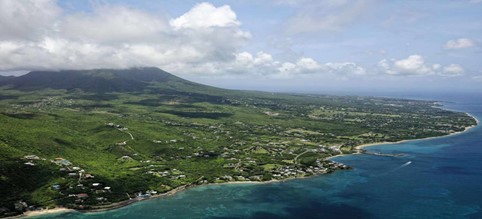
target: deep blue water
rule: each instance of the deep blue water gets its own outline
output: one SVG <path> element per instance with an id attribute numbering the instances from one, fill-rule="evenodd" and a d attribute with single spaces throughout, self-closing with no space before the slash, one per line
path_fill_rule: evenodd
<path id="1" fill-rule="evenodd" d="M 262 184 L 239 184 L 203 186 L 187 190 L 170 197 L 155 199 L 137 203 L 123 208 L 105 212 L 84 214 L 76 213 L 43 216 L 42 218 L 248 218 L 482 218 L 482 127 L 478 126 L 462 134 L 433 139 L 412 141 L 393 145 L 380 145 L 367 148 L 368 150 L 384 153 L 405 153 L 403 157 L 387 157 L 368 155 L 355 155 L 334 158 L 334 160 L 353 166 L 354 170 L 338 171 L 332 174 L 278 183 Z M 460 96 L 448 99 L 457 103 L 446 103 L 447 108 L 471 113 L 478 118 L 482 118 L 482 99 L 477 96 Z M 441 99 L 439 96 L 431 99 Z"/>

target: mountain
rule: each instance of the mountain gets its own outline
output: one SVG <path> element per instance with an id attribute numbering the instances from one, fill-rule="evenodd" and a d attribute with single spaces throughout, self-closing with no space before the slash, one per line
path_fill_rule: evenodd
<path id="1" fill-rule="evenodd" d="M 154 83 L 168 84 L 173 83 L 193 86 L 195 83 L 187 81 L 155 67 L 143 67 L 141 68 L 119 69 L 104 69 L 82 70 L 45 71 L 33 71 L 23 76 L 8 78 L 0 78 L 0 85 L 9 86 L 14 89 L 23 90 L 35 90 L 48 88 L 55 89 L 63 89 L 70 90 L 79 89 L 88 92 L 104 93 L 107 92 L 123 92 L 142 91 Z"/>

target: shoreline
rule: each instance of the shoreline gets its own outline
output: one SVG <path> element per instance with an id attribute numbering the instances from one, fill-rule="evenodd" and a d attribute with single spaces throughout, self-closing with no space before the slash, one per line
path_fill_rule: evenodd
<path id="1" fill-rule="evenodd" d="M 464 133 L 468 131 L 473 128 L 478 127 L 476 126 L 480 125 L 480 121 L 474 116 L 468 113 L 464 113 L 467 115 L 472 118 L 476 121 L 476 124 L 474 125 L 465 127 L 465 129 L 461 131 L 451 133 L 447 135 L 438 136 L 422 138 L 418 139 L 404 140 L 393 142 L 387 142 L 369 143 L 356 146 L 354 147 L 357 149 L 362 149 L 366 147 L 381 145 L 387 145 L 403 143 L 412 141 L 427 140 L 431 139 L 448 137 Z M 343 154 L 334 156 L 333 157 L 339 156 L 350 155 L 348 154 Z"/>
<path id="2" fill-rule="evenodd" d="M 422 138 L 418 139 L 403 140 L 394 142 L 386 142 L 368 143 L 356 146 L 353 148 L 361 150 L 367 147 L 382 145 L 390 145 L 403 143 L 412 141 L 427 140 L 439 138 L 449 137 L 467 132 L 467 131 L 480 125 L 480 121 L 474 116 L 468 113 L 466 113 L 469 117 L 473 118 L 476 122 L 476 125 L 468 126 L 462 131 L 451 133 L 447 135 L 438 136 Z M 358 154 L 362 154 L 364 153 L 360 153 L 356 152 L 358 153 L 346 154 L 341 154 L 333 156 L 328 157 L 327 159 L 335 158 L 337 157 L 351 155 Z"/>
<path id="3" fill-rule="evenodd" d="M 46 209 L 38 211 L 27 211 L 20 215 L 9 217 L 6 218 L 27 218 L 44 215 L 50 214 L 63 213 L 73 212 L 90 213 L 101 212 L 118 209 L 135 203 L 153 199 L 171 196 L 191 188 L 202 186 L 218 185 L 239 184 L 262 184 L 275 183 L 282 182 L 290 180 L 299 179 L 317 176 L 325 174 L 315 174 L 310 176 L 304 177 L 296 177 L 283 179 L 279 180 L 259 181 L 236 181 L 219 183 L 197 184 L 192 184 L 181 186 L 167 192 L 155 195 L 145 198 L 135 198 L 123 201 L 110 204 L 111 205 L 100 206 L 94 209 L 81 210 L 71 209 L 63 207 L 56 207 L 52 209 Z M 465 127 L 466 128 L 462 131 L 451 133 L 447 135 L 430 137 L 418 139 L 403 140 L 395 142 L 387 142 L 369 143 L 360 145 L 353 147 L 356 149 L 362 149 L 366 147 L 381 145 L 385 145 L 398 144 L 411 141 L 427 140 L 431 139 L 448 137 L 464 133 L 477 126 L 481 124 L 478 118 L 468 113 L 464 113 L 475 120 L 476 124 L 471 126 Z M 350 154 L 341 154 L 328 157 L 325 159 L 330 159 L 342 156 L 361 154 L 362 153 L 354 153 Z"/>
<path id="4" fill-rule="evenodd" d="M 76 210 L 63 207 L 55 207 L 55 208 L 32 211 L 27 211 L 20 215 L 9 217 L 6 218 L 27 218 L 44 215 L 50 214 L 65 213 L 71 212 L 75 212 Z"/>

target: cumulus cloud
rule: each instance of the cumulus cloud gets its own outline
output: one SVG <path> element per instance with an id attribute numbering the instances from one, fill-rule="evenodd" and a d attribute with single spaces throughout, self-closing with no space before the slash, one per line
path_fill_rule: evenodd
<path id="1" fill-rule="evenodd" d="M 441 73 L 442 75 L 447 76 L 458 76 L 463 74 L 464 72 L 464 71 L 463 67 L 457 64 L 451 64 L 443 68 L 443 71 Z"/>
<path id="2" fill-rule="evenodd" d="M 231 10 L 230 6 L 226 5 L 216 8 L 212 4 L 208 3 L 202 3 L 197 5 L 189 11 L 183 15 L 177 18 L 170 21 L 171 25 L 176 29 L 188 28 L 197 29 L 201 29 L 213 27 L 235 27 L 241 25 L 237 18 L 236 14 Z"/>
<path id="3" fill-rule="evenodd" d="M 94 6 L 92 11 L 63 14 L 61 9 L 52 1 L 43 0 L 37 1 L 30 1 L 0 0 L 2 14 L 0 37 L 0 71 L 7 72 L 13 71 L 100 68 L 123 68 L 135 66 L 156 66 L 178 74 L 200 74 L 205 75 L 220 74 L 241 75 L 239 74 L 256 75 L 270 78 L 277 77 L 288 78 L 311 74 L 354 75 L 365 74 L 365 69 L 354 63 L 329 63 L 321 64 L 309 57 L 295 57 L 290 60 L 280 61 L 268 53 L 263 51 L 252 53 L 240 51 L 251 37 L 250 33 L 241 29 L 241 23 L 237 18 L 236 14 L 228 5 L 218 6 L 207 3 L 200 3 L 178 17 L 170 18 L 165 15 L 157 15 L 133 8 L 116 5 L 106 5 Z M 30 20 L 35 20 L 31 26 Z M 14 15 L 9 10 L 15 11 Z"/>
<path id="4" fill-rule="evenodd" d="M 99 6 L 95 8 L 93 13 L 79 13 L 67 16 L 58 23 L 58 30 L 60 35 L 71 40 L 100 43 L 122 43 L 139 41 L 160 40 L 158 39 L 171 30 L 169 24 L 166 19 L 131 8 L 123 6 Z"/>
<path id="5" fill-rule="evenodd" d="M 311 58 L 305 57 L 301 57 L 295 60 L 283 62 L 277 60 L 270 54 L 262 51 L 255 54 L 252 54 L 248 52 L 240 52 L 235 54 L 235 59 L 228 62 L 212 62 L 195 65 L 185 65 L 181 68 L 187 69 L 191 72 L 198 73 L 204 73 L 208 72 L 212 74 L 235 75 L 246 75 L 255 76 L 263 78 L 295 78 L 319 75 L 329 76 L 333 78 L 343 78 L 349 76 L 364 75 L 367 71 L 361 66 L 355 63 L 350 62 L 330 63 L 320 63 Z"/>
<path id="6" fill-rule="evenodd" d="M 432 75 L 453 76 L 457 76 L 463 74 L 464 70 L 460 65 L 456 64 L 451 64 L 444 67 L 439 64 L 430 64 L 426 62 L 423 56 L 415 54 L 416 55 L 411 55 L 405 59 L 398 60 L 394 59 L 389 60 L 385 59 L 379 61 L 378 66 L 381 71 L 386 74 L 392 75 L 409 76 L 423 76 Z"/>
<path id="7" fill-rule="evenodd" d="M 407 58 L 399 60 L 394 60 L 392 64 L 391 64 L 385 59 L 379 62 L 379 66 L 383 68 L 386 73 L 394 75 L 398 74 L 411 75 L 423 75 L 432 74 L 434 69 L 431 67 L 426 65 L 423 57 L 419 55 L 412 55 Z"/>
<path id="8" fill-rule="evenodd" d="M 280 64 L 277 69 L 284 77 L 287 77 L 295 75 L 305 74 L 322 73 L 320 72 L 327 73 L 319 63 L 314 60 L 310 58 L 304 57 L 303 57 L 294 62 L 295 63 L 289 62 L 285 62 Z"/>
<path id="9" fill-rule="evenodd" d="M 365 68 L 355 63 L 351 62 L 344 62 L 340 63 L 327 63 L 325 64 L 326 66 L 330 71 L 331 72 L 335 73 L 339 73 L 347 75 L 347 74 L 360 75 L 364 75 L 368 74 Z"/>
<path id="10" fill-rule="evenodd" d="M 444 45 L 445 50 L 446 49 L 460 49 L 473 47 L 476 45 L 474 41 L 470 39 L 466 38 L 458 38 L 460 39 L 450 40 Z"/>
<path id="11" fill-rule="evenodd" d="M 318 74 L 331 75 L 336 77 L 340 77 L 350 75 L 362 75 L 366 74 L 366 70 L 361 66 L 355 63 L 350 62 L 330 63 L 324 63 L 322 64 L 311 58 L 306 57 L 302 57 L 297 60 L 293 62 L 282 62 L 276 61 L 272 59 L 263 59 L 265 60 L 261 66 L 259 64 L 260 62 L 256 60 L 259 59 L 259 53 L 256 59 L 253 59 L 252 64 L 245 65 L 243 66 L 256 67 L 248 70 L 248 71 L 252 71 L 261 68 L 268 67 L 272 70 L 268 71 L 262 71 L 265 73 L 271 73 L 267 76 L 283 77 L 287 78 L 300 76 L 314 74 Z"/>
<path id="12" fill-rule="evenodd" d="M 62 15 L 61 9 L 57 6 L 55 1 L 42 0 L 38 1 L 28 1 L 2 0 L 0 10 L 0 70 L 23 70 L 46 69 L 89 68 L 110 67 L 119 68 L 142 65 L 158 66 L 167 70 L 176 70 L 183 71 L 182 66 L 186 66 L 215 61 L 229 61 L 235 58 L 234 54 L 249 40 L 250 36 L 249 32 L 243 31 L 234 11 L 228 6 L 221 6 L 217 7 L 208 3 L 202 3 L 195 6 L 189 11 L 177 18 L 169 18 L 165 15 L 158 15 L 128 7 L 115 5 L 107 5 L 95 6 L 91 12 L 82 12 Z"/>

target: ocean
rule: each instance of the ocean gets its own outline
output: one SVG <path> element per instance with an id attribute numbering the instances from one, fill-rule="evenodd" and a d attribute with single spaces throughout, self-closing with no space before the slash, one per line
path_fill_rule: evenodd
<path id="1" fill-rule="evenodd" d="M 192 188 L 172 196 L 139 202 L 119 209 L 95 213 L 69 213 L 45 215 L 36 218 L 140 218 L 211 218 L 215 219 L 242 218 L 364 218 L 482 218 L 482 129 L 480 125 L 461 134 L 431 139 L 410 141 L 397 144 L 379 145 L 365 148 L 372 152 L 404 154 L 404 156 L 392 157 L 369 155 L 350 155 L 333 158 L 333 160 L 352 166 L 353 170 L 343 170 L 330 174 L 282 182 L 262 184 L 235 184 L 209 185 Z M 482 118 L 482 98 L 478 95 L 413 96 L 402 97 L 450 101 L 443 103 L 446 108 L 469 113 L 478 118 Z"/>

